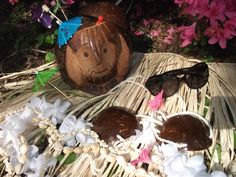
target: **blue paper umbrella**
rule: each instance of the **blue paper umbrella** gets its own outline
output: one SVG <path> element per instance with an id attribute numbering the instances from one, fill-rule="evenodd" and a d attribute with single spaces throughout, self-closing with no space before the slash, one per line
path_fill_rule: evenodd
<path id="1" fill-rule="evenodd" d="M 76 17 L 71 19 L 70 19 L 60 24 L 58 32 L 58 43 L 59 47 L 60 47 L 65 44 L 67 44 L 67 42 L 73 35 L 78 29 L 81 26 L 82 22 L 82 17 Z"/>

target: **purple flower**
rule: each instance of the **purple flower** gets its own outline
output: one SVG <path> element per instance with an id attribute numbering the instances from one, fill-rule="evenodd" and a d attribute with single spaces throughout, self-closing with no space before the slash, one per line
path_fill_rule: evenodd
<path id="1" fill-rule="evenodd" d="M 52 26 L 52 19 L 45 11 L 44 13 L 41 7 L 38 7 L 36 8 L 32 11 L 32 20 L 34 20 L 40 22 L 43 26 L 47 28 L 51 28 Z"/>

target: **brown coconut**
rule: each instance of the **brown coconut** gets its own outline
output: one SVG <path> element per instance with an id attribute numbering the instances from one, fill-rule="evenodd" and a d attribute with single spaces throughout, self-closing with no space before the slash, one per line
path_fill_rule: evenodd
<path id="1" fill-rule="evenodd" d="M 124 80 L 129 71 L 132 55 L 130 40 L 127 34 L 127 27 L 124 14 L 120 8 L 110 3 L 97 3 L 86 6 L 79 11 L 80 13 L 85 15 L 83 18 L 83 24 L 68 42 L 68 44 L 60 48 L 57 48 L 56 53 L 57 63 L 59 64 L 60 70 L 63 80 L 73 87 L 89 93 L 97 95 L 104 94 L 123 80 Z M 93 17 L 96 17 L 103 15 L 104 21 L 97 23 L 97 19 Z"/>

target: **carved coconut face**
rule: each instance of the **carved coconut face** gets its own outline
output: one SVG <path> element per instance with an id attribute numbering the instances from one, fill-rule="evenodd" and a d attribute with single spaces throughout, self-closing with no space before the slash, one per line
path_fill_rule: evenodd
<path id="1" fill-rule="evenodd" d="M 131 52 L 128 46 L 127 42 L 119 31 L 115 27 L 110 24 L 104 22 L 98 25 L 96 25 L 77 31 L 71 40 L 70 40 L 66 49 L 65 62 L 65 66 L 68 77 L 74 84 L 77 88 L 94 94 L 98 94 L 105 93 L 122 80 L 123 80 L 128 71 L 131 57 Z"/>
<path id="2" fill-rule="evenodd" d="M 76 57 L 72 61 L 72 58 L 68 58 L 67 64 L 71 66 L 68 67 L 75 69 L 68 69 L 68 73 L 74 81 L 78 84 L 80 84 L 77 79 L 77 75 L 82 75 L 84 80 L 88 82 L 94 83 L 100 83 L 104 82 L 115 74 L 114 72 L 116 63 L 116 45 L 114 41 L 108 41 L 106 38 L 101 45 L 96 37 L 90 44 L 89 42 L 91 41 L 86 41 L 81 45 L 80 45 L 75 53 Z M 99 46 L 93 46 L 97 44 L 101 46 L 97 47 Z M 79 68 L 80 70 L 77 69 Z"/>

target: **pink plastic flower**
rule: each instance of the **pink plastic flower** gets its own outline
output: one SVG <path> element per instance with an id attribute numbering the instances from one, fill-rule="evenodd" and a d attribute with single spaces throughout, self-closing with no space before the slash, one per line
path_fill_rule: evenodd
<path id="1" fill-rule="evenodd" d="M 208 12 L 206 13 L 206 17 L 208 17 L 210 21 L 210 24 L 212 25 L 217 21 L 215 20 L 219 20 L 223 22 L 225 19 L 224 13 L 225 11 L 225 5 L 224 1 L 218 0 L 214 0 L 216 1 L 213 1 L 210 3 Z"/>
<path id="2" fill-rule="evenodd" d="M 161 92 L 156 95 L 153 99 L 148 102 L 150 103 L 148 103 L 152 110 L 157 110 L 162 106 L 164 102 L 163 95 L 163 89 Z"/>
<path id="3" fill-rule="evenodd" d="M 178 27 L 178 31 L 180 32 L 180 37 L 182 40 L 182 42 L 181 47 L 185 47 L 192 43 L 192 42 L 193 39 L 197 39 L 195 32 L 196 23 L 191 24 L 193 25 L 187 26 Z"/>
<path id="4" fill-rule="evenodd" d="M 16 4 L 18 1 L 19 0 L 9 0 L 9 3 L 12 5 Z"/>
<path id="5" fill-rule="evenodd" d="M 151 149 L 152 148 L 148 147 L 143 149 L 142 149 L 138 158 L 132 161 L 131 160 L 131 165 L 135 166 L 139 163 L 141 162 L 142 163 L 150 163 L 151 161 L 149 156 Z"/>
<path id="6" fill-rule="evenodd" d="M 227 48 L 226 47 L 227 39 L 231 39 L 232 38 L 232 34 L 228 29 L 224 29 L 217 23 L 216 23 L 212 26 L 208 27 L 204 33 L 206 35 L 210 38 L 208 41 L 208 43 L 213 45 L 214 44 L 219 43 L 220 47 L 223 49 Z"/>

